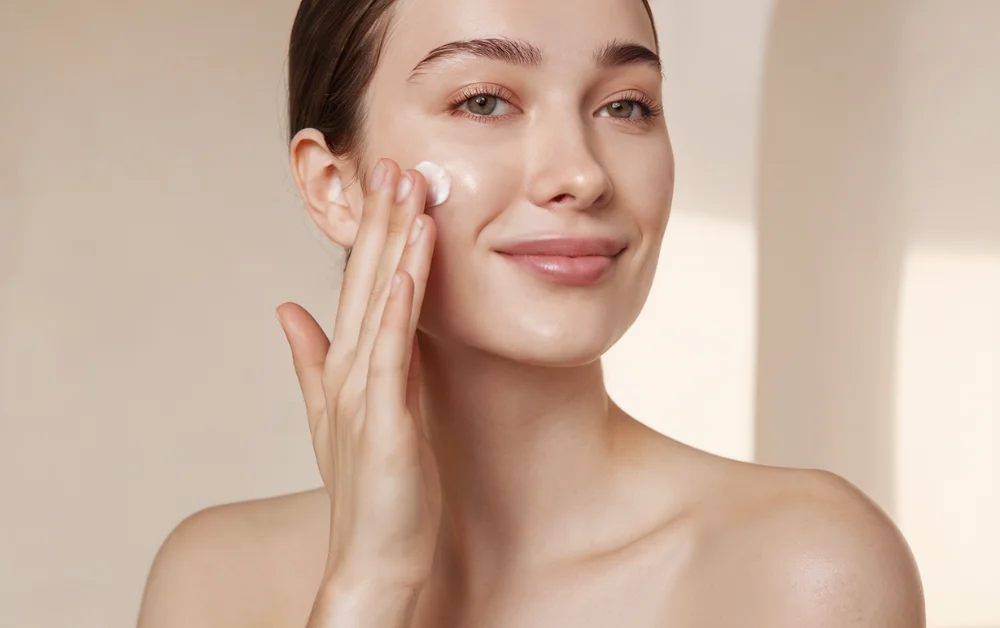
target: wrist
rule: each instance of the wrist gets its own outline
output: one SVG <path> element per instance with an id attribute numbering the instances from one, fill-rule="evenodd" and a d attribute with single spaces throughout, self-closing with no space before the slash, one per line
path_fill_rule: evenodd
<path id="1" fill-rule="evenodd" d="M 383 626 L 393 628 L 407 626 L 417 601 L 421 587 L 406 583 L 371 572 L 350 572 L 342 569 L 329 574 L 324 578 L 317 597 L 317 608 L 322 609 L 319 614 L 326 618 L 323 626 Z M 364 623 L 358 623 L 363 617 Z"/>
<path id="2" fill-rule="evenodd" d="M 328 572 L 323 580 L 322 589 L 341 597 L 363 599 L 370 597 L 391 596 L 405 597 L 419 592 L 423 585 L 401 576 L 383 572 L 338 569 Z"/>
<path id="3" fill-rule="evenodd" d="M 373 590 L 405 594 L 419 591 L 423 586 L 429 574 L 429 570 L 426 565 L 417 565 L 412 561 L 365 558 L 331 554 L 327 563 L 323 581 L 324 585 L 328 588 L 361 594 Z"/>

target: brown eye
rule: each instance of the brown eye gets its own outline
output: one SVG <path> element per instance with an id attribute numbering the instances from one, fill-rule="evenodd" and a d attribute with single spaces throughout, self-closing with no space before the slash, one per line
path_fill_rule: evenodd
<path id="1" fill-rule="evenodd" d="M 625 100 L 626 101 L 616 101 L 611 103 L 607 106 L 610 117 L 623 118 L 630 118 L 638 105 L 634 102 Z"/>
<path id="2" fill-rule="evenodd" d="M 483 94 L 469 98 L 466 102 L 468 111 L 473 114 L 486 116 L 491 114 L 497 109 L 498 97 Z"/>
<path id="3" fill-rule="evenodd" d="M 512 106 L 506 99 L 501 96 L 488 93 L 478 93 L 467 98 L 458 105 L 457 109 L 462 111 L 468 116 L 475 118 L 500 118 L 511 111 Z"/>

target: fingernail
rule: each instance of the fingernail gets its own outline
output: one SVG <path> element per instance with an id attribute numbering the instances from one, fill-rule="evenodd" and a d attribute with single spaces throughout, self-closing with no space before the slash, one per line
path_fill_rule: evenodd
<path id="1" fill-rule="evenodd" d="M 382 160 L 379 160 L 370 178 L 370 191 L 374 192 L 380 189 L 385 179 L 386 172 L 386 168 Z"/>
<path id="2" fill-rule="evenodd" d="M 404 173 L 399 181 L 396 199 L 397 203 L 402 201 L 409 193 L 412 188 L 413 184 L 412 176 L 408 173 Z"/>
<path id="3" fill-rule="evenodd" d="M 420 235 L 421 231 L 423 227 L 422 221 L 420 215 L 415 219 L 411 229 L 411 231 L 409 236 L 408 243 L 412 245 L 417 241 Z"/>

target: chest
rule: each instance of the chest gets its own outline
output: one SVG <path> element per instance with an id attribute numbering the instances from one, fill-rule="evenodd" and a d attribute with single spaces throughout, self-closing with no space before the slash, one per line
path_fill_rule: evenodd
<path id="1" fill-rule="evenodd" d="M 686 621 L 688 605 L 684 603 L 682 565 L 651 554 L 638 560 L 617 560 L 571 569 L 555 577 L 536 578 L 520 580 L 514 578 L 498 586 L 477 602 L 464 608 L 451 602 L 446 591 L 431 592 L 418 606 L 413 628 L 549 628 L 566 626 L 576 628 L 603 628 L 621 626 L 632 628 L 683 628 L 690 626 L 706 627 L 706 623 Z"/>
<path id="2" fill-rule="evenodd" d="M 744 581 L 735 591 L 727 579 L 720 580 L 697 543 L 643 543 L 627 551 L 542 576 L 511 576 L 492 586 L 471 603 L 446 587 L 428 588 L 420 598 L 411 628 L 604 628 L 621 626 L 631 628 L 707 628 L 755 625 L 741 600 L 738 591 L 749 588 Z M 281 572 L 286 576 L 280 578 L 282 594 L 271 597 L 280 606 L 267 628 L 300 628 L 306 623 L 323 565 L 311 559 Z M 302 556 L 323 556 L 324 552 L 312 550 Z"/>

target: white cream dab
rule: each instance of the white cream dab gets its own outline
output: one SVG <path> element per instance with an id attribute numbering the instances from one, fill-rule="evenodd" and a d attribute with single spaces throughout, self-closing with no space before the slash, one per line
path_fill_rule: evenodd
<path id="1" fill-rule="evenodd" d="M 428 161 L 424 161 L 415 166 L 415 169 L 423 174 L 427 182 L 428 194 L 427 207 L 437 206 L 446 201 L 450 194 L 451 180 L 450 174 L 443 167 Z"/>

